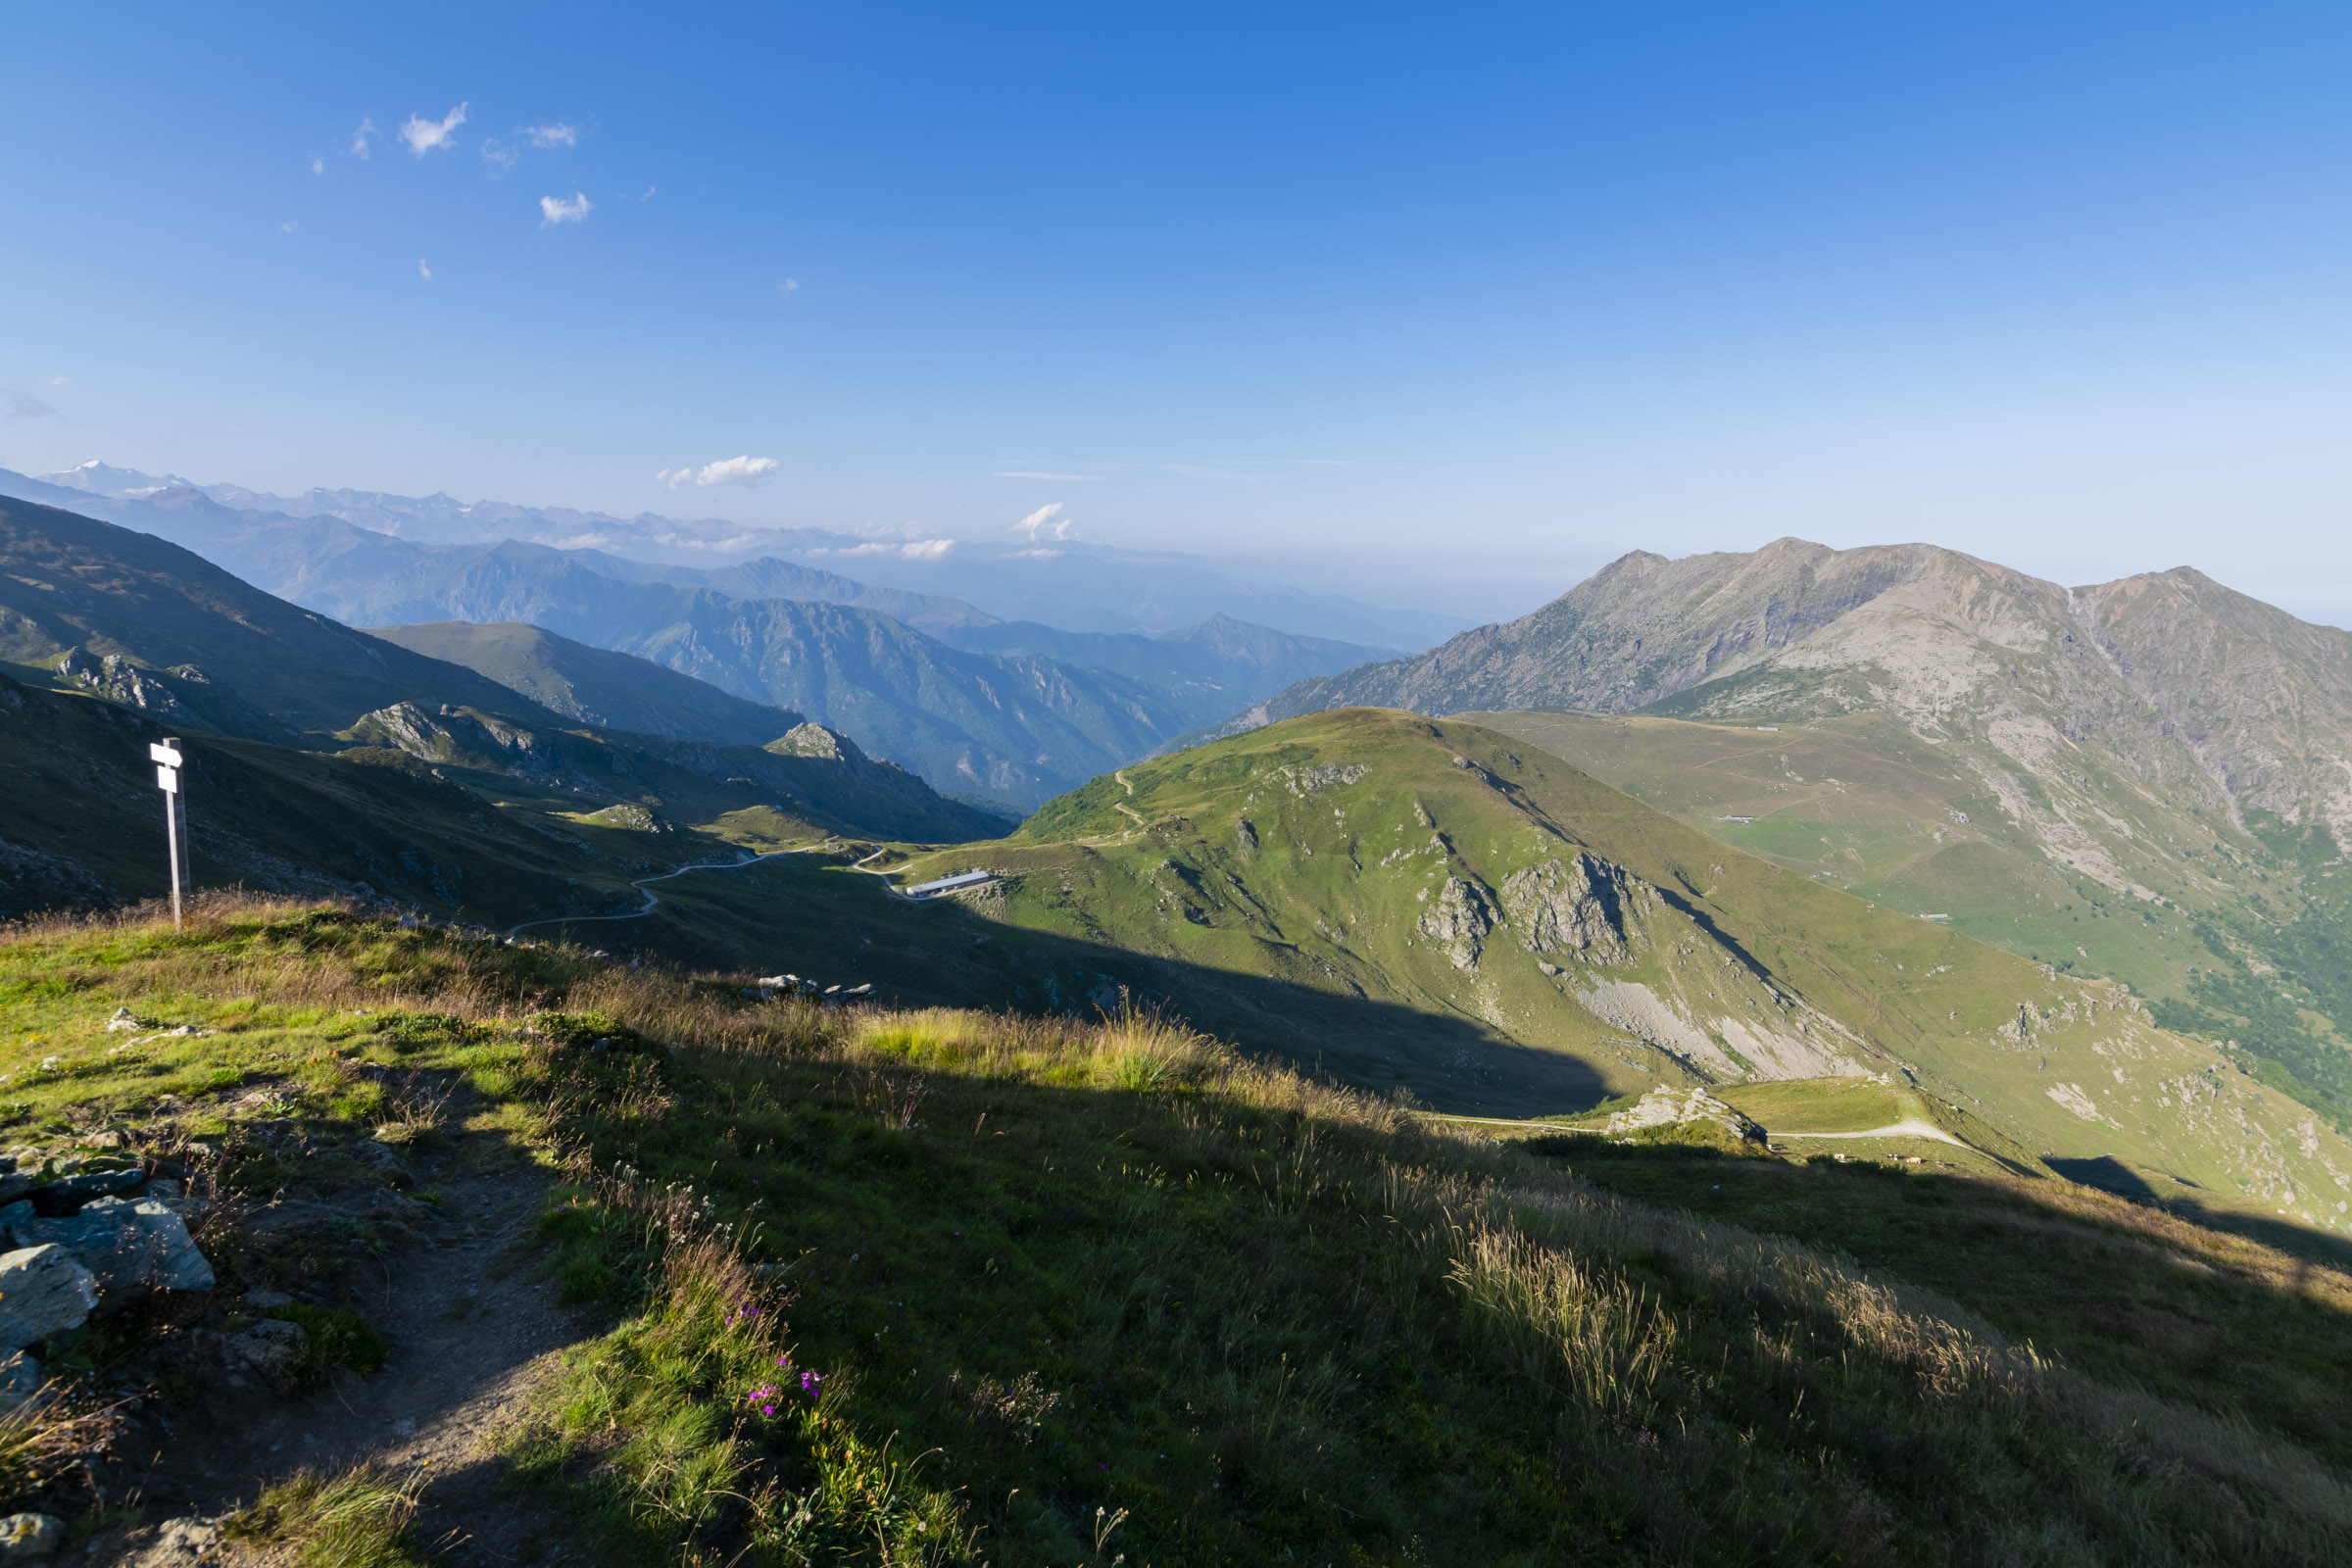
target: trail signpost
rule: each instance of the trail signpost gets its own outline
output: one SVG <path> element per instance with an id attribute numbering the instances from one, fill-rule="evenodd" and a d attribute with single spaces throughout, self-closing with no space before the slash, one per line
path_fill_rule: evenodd
<path id="1" fill-rule="evenodd" d="M 184 886 L 189 882 L 187 833 L 182 768 L 184 760 L 176 737 L 150 744 L 150 757 L 157 764 L 157 783 L 165 798 L 172 912 L 175 931 L 181 929 Z"/>

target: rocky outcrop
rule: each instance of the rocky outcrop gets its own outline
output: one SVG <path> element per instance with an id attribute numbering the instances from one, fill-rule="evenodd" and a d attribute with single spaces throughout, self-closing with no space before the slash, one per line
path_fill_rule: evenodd
<path id="1" fill-rule="evenodd" d="M 773 755 L 860 763 L 867 760 L 864 755 L 846 734 L 813 721 L 804 721 L 762 748 Z"/>
<path id="2" fill-rule="evenodd" d="M 1287 765 L 1277 769 L 1276 774 L 1295 797 L 1302 798 L 1323 788 L 1355 783 L 1369 772 L 1368 766 L 1360 763 L 1324 763 L 1311 765 Z"/>
<path id="3" fill-rule="evenodd" d="M 0 1352 L 19 1351 L 156 1291 L 198 1292 L 215 1288 L 215 1273 L 187 1231 L 177 1181 L 154 1175 L 159 1167 L 118 1153 L 50 1158 L 23 1168 L 15 1156 L 0 1156 Z"/>
<path id="4" fill-rule="evenodd" d="M 179 723 L 201 722 L 170 687 L 120 656 L 111 654 L 95 658 L 86 649 L 77 648 L 68 651 L 56 663 L 60 677 L 100 697 L 138 710 L 155 719 Z"/>
<path id="5" fill-rule="evenodd" d="M 1468 970 L 1476 968 L 1485 939 L 1499 921 L 1493 901 L 1482 887 L 1455 875 L 1447 877 L 1432 907 L 1418 918 L 1417 929 L 1443 952 L 1455 969 Z"/>
<path id="6" fill-rule="evenodd" d="M 1623 869 L 1582 851 L 1566 860 L 1554 858 L 1513 873 L 1503 881 L 1500 891 L 1502 907 L 1528 951 L 1541 956 L 1573 951 L 1597 962 L 1616 962 L 1630 956 L 1628 910 L 1635 899 L 1632 885 Z"/>
<path id="7" fill-rule="evenodd" d="M 400 702 L 365 714 L 348 733 L 353 740 L 401 751 L 425 761 L 474 766 L 535 778 L 550 778 L 557 772 L 558 758 L 548 741 L 532 730 L 493 714 L 443 705 L 434 715 L 414 702 Z"/>
<path id="8" fill-rule="evenodd" d="M 1696 1123 L 1714 1126 L 1743 1142 L 1764 1143 L 1767 1135 L 1764 1128 L 1729 1104 L 1696 1088 L 1679 1091 L 1662 1084 L 1648 1092 L 1636 1105 L 1609 1115 L 1601 1130 L 1612 1136 L 1626 1136 L 1650 1128 Z"/>

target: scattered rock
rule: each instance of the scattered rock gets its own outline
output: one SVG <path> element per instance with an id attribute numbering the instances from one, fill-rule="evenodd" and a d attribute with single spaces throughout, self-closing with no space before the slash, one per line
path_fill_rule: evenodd
<path id="1" fill-rule="evenodd" d="M 121 1543 L 117 1568 L 192 1568 L 215 1551 L 221 1540 L 220 1526 L 209 1520 L 186 1518 L 168 1521 L 150 1530 L 134 1532 Z"/>
<path id="2" fill-rule="evenodd" d="M 53 1516 L 28 1512 L 13 1514 L 0 1519 L 0 1560 L 26 1560 L 50 1556 L 65 1543 L 67 1531 L 64 1523 Z"/>
<path id="3" fill-rule="evenodd" d="M 110 1017 L 105 1027 L 108 1032 L 135 1032 L 150 1026 L 139 1018 L 126 1006 L 122 1006 Z"/>
<path id="4" fill-rule="evenodd" d="M 16 1350 L 85 1322 L 99 1300 L 93 1274 L 65 1247 L 46 1243 L 0 1254 L 0 1350 Z"/>
<path id="5" fill-rule="evenodd" d="M 307 1334 L 298 1324 L 283 1319 L 264 1318 L 253 1321 L 225 1341 L 225 1348 L 230 1354 L 251 1366 L 273 1376 L 283 1371 L 301 1352 L 309 1341 Z"/>

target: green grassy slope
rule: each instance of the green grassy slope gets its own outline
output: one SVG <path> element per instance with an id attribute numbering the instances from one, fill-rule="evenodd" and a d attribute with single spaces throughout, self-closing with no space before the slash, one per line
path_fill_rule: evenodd
<path id="1" fill-rule="evenodd" d="M 2065 972 L 2119 978 L 2149 1001 L 2160 1023 L 2203 1039 L 2234 1042 L 2249 1069 L 2344 1128 L 2352 1128 L 2352 877 L 2325 829 L 2297 831 L 2257 810 L 2233 825 L 2190 796 L 2178 800 L 2141 788 L 2083 751 L 2072 762 L 2082 785 L 2115 803 L 2106 813 L 2076 813 L 2083 845 L 2148 897 L 2129 897 L 2053 855 L 1948 744 L 1936 745 L 1879 710 L 1784 720 L 1777 727 L 1567 711 L 1463 714 L 1537 745 L 1724 842 L 1791 870 L 1905 912 L 1945 914 L 1954 929 Z"/>
<path id="2" fill-rule="evenodd" d="M 764 746 L 805 721 L 800 712 L 743 699 L 653 662 L 581 644 L 529 624 L 443 621 L 416 625 L 369 627 L 370 634 L 420 654 L 472 669 L 561 714 L 599 727 L 729 745 Z"/>
<path id="3" fill-rule="evenodd" d="M 2333 1269 L 2054 1184 L 1930 1178 L 1602 1147 L 1560 1157 L 1427 1130 L 1390 1106 L 1248 1063 L 1209 1042 L 1129 1019 L 1102 1025 L 747 1003 L 733 974 L 695 982 L 315 909 L 223 906 L 179 940 L 150 924 L 18 932 L 0 946 L 0 1127 L 60 1149 L 102 1125 L 203 1156 L 223 1194 L 330 1199 L 370 1178 L 357 1149 L 402 1090 L 457 1088 L 466 1116 L 419 1139 L 525 1145 L 562 1163 L 537 1259 L 571 1299 L 602 1299 L 612 1319 L 571 1350 L 505 1436 L 507 1478 L 574 1510 L 565 1526 L 622 1561 L 760 1566 L 812 1561 L 1036 1564 L 1439 1563 L 2328 1563 L 2352 1548 L 2344 1396 L 2352 1360 L 2352 1282 Z M 157 1392 L 121 1415 L 147 1447 L 203 1441 L 202 1387 Z M 102 1023 L 117 1005 L 217 1031 L 120 1051 Z M 222 1251 L 223 1298 L 262 1281 L 260 1249 Z M 331 1238 L 303 1264 L 320 1289 L 343 1279 Z M 365 1313 L 381 1288 L 333 1298 Z"/>
<path id="4" fill-rule="evenodd" d="M 1656 1081 L 1718 1082 L 1888 1071 L 1979 1116 L 2041 1155 L 2125 1158 L 2329 1226 L 2342 1226 L 2352 1149 L 2297 1104 L 2244 1075 L 2224 1053 L 2163 1032 L 2122 986 L 2071 977 L 1741 855 L 1543 753 L 1490 729 L 1356 709 L 1312 715 L 1104 777 L 1049 805 L 984 861 L 1008 876 L 1000 898 L 979 906 L 995 923 L 1154 957 L 1170 977 L 1161 989 L 1193 1017 L 1371 1085 L 1408 1088 L 1444 1110 L 1531 1115 L 1569 1110 Z M 975 857 L 961 850 L 916 860 L 909 878 L 961 868 Z"/>

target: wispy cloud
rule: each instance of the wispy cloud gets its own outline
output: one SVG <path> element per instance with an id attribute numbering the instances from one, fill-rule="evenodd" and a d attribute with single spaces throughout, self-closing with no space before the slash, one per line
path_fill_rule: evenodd
<path id="1" fill-rule="evenodd" d="M 800 286 L 796 277 L 787 277 L 778 284 L 779 295 L 789 298 L 799 290 Z"/>
<path id="2" fill-rule="evenodd" d="M 316 175 L 323 174 L 325 164 L 324 157 L 315 155 L 311 160 L 310 164 L 311 172 Z"/>
<path id="3" fill-rule="evenodd" d="M 673 489 L 730 484 L 755 485 L 781 467 L 777 459 L 740 456 L 710 463 L 698 469 L 691 466 L 660 470 L 656 476 Z"/>
<path id="4" fill-rule="evenodd" d="M 454 145 L 453 137 L 456 129 L 466 122 L 468 104 L 461 103 L 450 111 L 441 121 L 435 122 L 414 115 L 400 126 L 398 134 L 414 155 L 419 158 L 436 149 L 445 150 Z"/>
<path id="5" fill-rule="evenodd" d="M 364 119 L 355 131 L 349 149 L 354 156 L 364 159 L 370 157 L 371 138 L 377 131 L 370 119 Z M 318 166 L 323 161 L 314 160 L 315 172 L 322 172 Z"/>
<path id="6" fill-rule="evenodd" d="M 0 406 L 5 406 L 5 416 L 11 420 L 29 420 L 56 416 L 58 412 L 52 405 L 26 391 L 17 388 L 0 389 Z"/>
<path id="7" fill-rule="evenodd" d="M 541 227 L 566 222 L 581 223 L 592 210 L 593 203 L 582 193 L 576 192 L 569 200 L 544 195 L 539 203 L 543 216 Z"/>
<path id="8" fill-rule="evenodd" d="M 71 384 L 72 378 L 68 376 L 54 376 L 47 378 L 47 384 L 54 386 L 62 386 Z"/>
<path id="9" fill-rule="evenodd" d="M 516 149 L 494 138 L 486 138 L 480 148 L 480 155 L 485 165 L 495 172 L 502 173 L 510 172 L 519 165 L 521 155 Z"/>
<path id="10" fill-rule="evenodd" d="M 912 561 L 935 561 L 945 558 L 956 548 L 956 540 L 943 538 L 928 538 L 900 543 L 871 542 L 848 547 L 821 548 L 808 551 L 808 555 L 831 557 L 892 557 Z"/>
<path id="11" fill-rule="evenodd" d="M 1062 515 L 1065 506 L 1057 501 L 1039 509 L 1012 525 L 1010 531 L 1021 535 L 1034 544 L 1043 539 L 1066 540 L 1073 537 L 1074 519 Z"/>
<path id="12" fill-rule="evenodd" d="M 578 128 L 566 122 L 553 122 L 545 124 L 523 127 L 519 132 L 532 146 L 542 149 L 550 149 L 576 146 L 579 136 Z"/>
<path id="13" fill-rule="evenodd" d="M 420 257 L 416 263 L 417 270 L 420 279 L 428 282 L 432 280 L 433 275 L 425 260 Z"/>
<path id="14" fill-rule="evenodd" d="M 1038 470 L 993 470 L 991 476 L 1010 478 L 1069 482 L 1094 482 L 1102 478 L 1101 474 L 1056 472 Z"/>
<path id="15" fill-rule="evenodd" d="M 287 220 L 282 221 L 279 226 L 282 233 L 290 234 L 299 227 L 299 220 Z"/>

